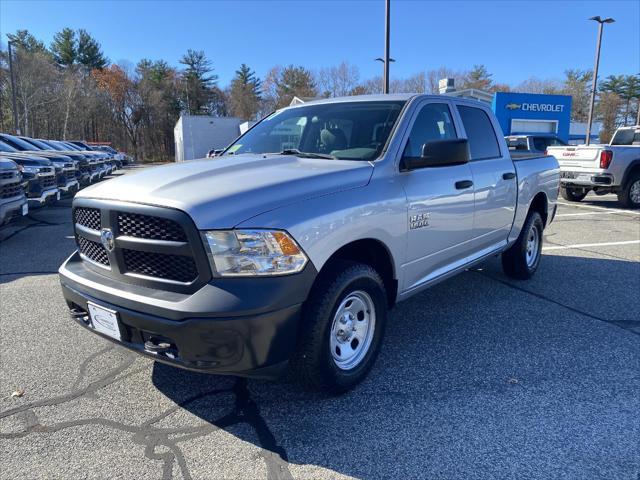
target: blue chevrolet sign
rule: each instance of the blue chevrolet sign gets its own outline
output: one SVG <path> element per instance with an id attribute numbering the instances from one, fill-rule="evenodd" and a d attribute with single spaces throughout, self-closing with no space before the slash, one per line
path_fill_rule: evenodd
<path id="1" fill-rule="evenodd" d="M 494 95 L 493 104 L 493 109 L 505 135 L 520 134 L 554 134 L 568 142 L 569 134 L 572 96 L 562 95 L 530 94 L 526 93 L 499 92 Z"/>

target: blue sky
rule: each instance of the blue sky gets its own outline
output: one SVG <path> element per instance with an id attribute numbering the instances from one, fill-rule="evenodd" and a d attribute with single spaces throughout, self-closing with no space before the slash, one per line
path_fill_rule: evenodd
<path id="1" fill-rule="evenodd" d="M 311 69 L 334 65 L 344 60 L 359 67 L 362 79 L 381 74 L 381 64 L 372 60 L 383 54 L 384 6 L 383 1 L 184 1 L 32 1 L 0 0 L 0 30 L 4 45 L 7 33 L 26 28 L 48 44 L 55 33 L 64 27 L 85 28 L 99 40 L 107 56 L 115 63 L 125 59 L 135 64 L 140 58 L 163 59 L 176 66 L 181 55 L 189 48 L 205 51 L 214 64 L 221 85 L 226 85 L 241 62 L 248 63 L 261 77 L 275 64 L 300 64 Z M 497 81 L 514 85 L 529 77 L 561 78 L 566 68 L 592 69 L 598 25 L 585 19 L 595 15 L 614 17 L 617 23 L 605 26 L 600 75 L 638 73 L 640 69 L 640 0 L 620 1 L 406 1 L 392 0 L 392 55 L 397 61 L 392 66 L 391 77 L 405 77 L 417 72 L 446 66 L 460 71 L 484 63 Z"/>

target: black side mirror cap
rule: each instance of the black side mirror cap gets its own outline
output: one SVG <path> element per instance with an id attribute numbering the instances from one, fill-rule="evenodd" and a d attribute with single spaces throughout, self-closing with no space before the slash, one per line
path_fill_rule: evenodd
<path id="1" fill-rule="evenodd" d="M 448 139 L 444 140 L 438 140 L 425 143 L 422 148 L 422 153 L 421 157 L 407 157 L 403 158 L 403 164 L 406 170 L 410 170 L 429 167 L 437 167 L 457 165 L 468 163 L 470 159 L 470 153 L 467 139 Z"/>

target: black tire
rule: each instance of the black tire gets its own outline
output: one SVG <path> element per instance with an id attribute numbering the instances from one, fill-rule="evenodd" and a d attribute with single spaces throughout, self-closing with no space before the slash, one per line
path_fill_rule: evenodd
<path id="1" fill-rule="evenodd" d="M 502 264 L 503 270 L 507 276 L 517 279 L 524 280 L 531 278 L 537 270 L 540 262 L 543 239 L 543 235 L 544 225 L 541 217 L 538 212 L 533 211 L 529 213 L 521 232 L 516 242 L 507 250 L 502 255 Z M 536 229 L 538 239 L 535 254 L 530 261 L 527 252 L 531 229 Z"/>
<path id="2" fill-rule="evenodd" d="M 634 189 L 640 189 L 640 173 L 634 173 L 629 179 L 626 184 L 617 194 L 620 205 L 626 208 L 632 209 L 636 209 L 640 208 L 640 200 L 637 196 L 637 193 L 634 193 Z"/>
<path id="3" fill-rule="evenodd" d="M 567 187 L 560 187 L 560 194 L 562 198 L 568 201 L 575 202 L 579 202 L 583 200 L 586 196 L 588 192 L 586 189 L 582 189 Z"/>
<path id="4" fill-rule="evenodd" d="M 322 273 L 304 306 L 301 322 L 301 332 L 296 350 L 291 361 L 292 372 L 298 381 L 307 388 L 334 394 L 346 392 L 364 379 L 374 363 L 379 352 L 386 324 L 388 306 L 384 284 L 379 274 L 371 266 L 353 262 L 340 261 Z M 373 302 L 375 317 L 373 337 L 361 361 L 351 369 L 347 370 L 338 367 L 331 352 L 330 339 L 334 317 L 343 300 L 355 291 L 365 291 Z"/>

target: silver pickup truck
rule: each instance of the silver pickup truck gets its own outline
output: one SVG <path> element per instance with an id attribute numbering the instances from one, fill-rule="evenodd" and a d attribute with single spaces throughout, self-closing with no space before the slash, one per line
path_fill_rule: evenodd
<path id="1" fill-rule="evenodd" d="M 640 207 L 640 126 L 633 127 L 621 127 L 617 129 L 608 145 L 588 145 L 549 147 L 546 153 L 556 156 L 561 168 L 561 196 L 566 200 L 576 202 L 583 200 L 589 191 L 593 190 L 598 195 L 613 193 L 617 194 L 619 203 L 624 207 L 636 209 Z"/>
<path id="2" fill-rule="evenodd" d="M 345 391 L 360 381 L 370 369 L 380 349 L 389 309 L 397 302 L 493 256 L 501 255 L 505 274 L 523 280 L 534 274 L 540 262 L 544 229 L 555 216 L 560 171 L 555 157 L 542 155 L 512 160 L 497 121 L 488 106 L 466 99 L 417 95 L 384 95 L 322 100 L 279 110 L 261 121 L 226 149 L 219 157 L 147 169 L 79 191 L 72 205 L 78 250 L 59 268 L 62 290 L 73 318 L 88 329 L 161 362 L 194 370 L 268 378 L 278 376 L 288 364 L 303 384 L 335 393 Z"/>

